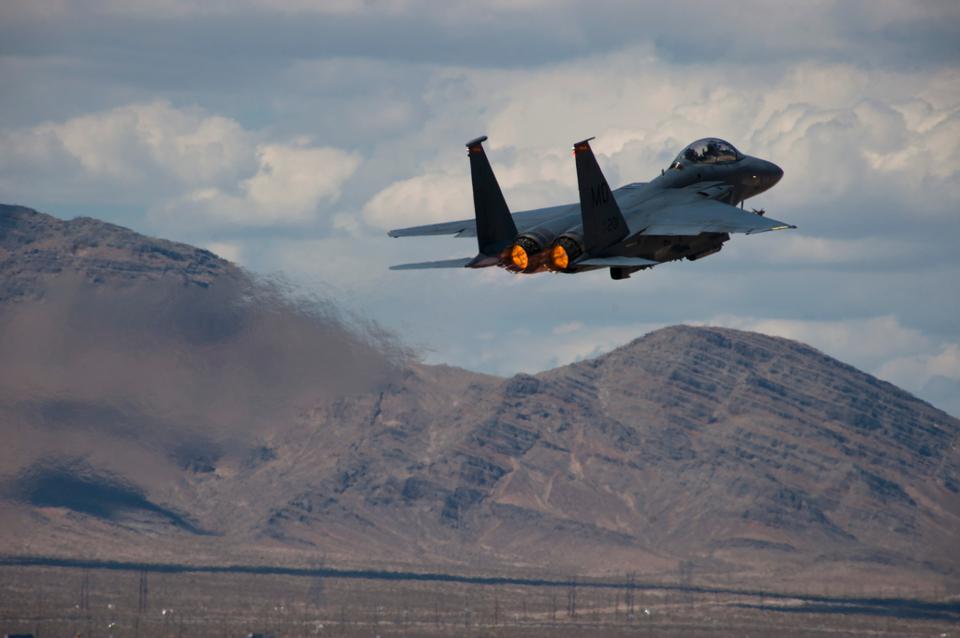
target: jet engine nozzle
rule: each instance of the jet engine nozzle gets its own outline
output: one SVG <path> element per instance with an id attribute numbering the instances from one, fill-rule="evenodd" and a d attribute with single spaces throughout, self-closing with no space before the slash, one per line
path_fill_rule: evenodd
<path id="1" fill-rule="evenodd" d="M 546 246 L 550 244 L 553 237 L 542 232 L 532 231 L 520 235 L 506 251 L 505 265 L 510 270 L 516 272 L 531 273 L 543 270 L 546 266 L 547 256 L 544 251 Z"/>
<path id="2" fill-rule="evenodd" d="M 559 271 L 569 272 L 571 266 L 584 252 L 582 238 L 569 234 L 564 234 L 555 241 L 549 253 L 549 261 L 551 269 Z"/>
<path id="3" fill-rule="evenodd" d="M 509 257 L 511 266 L 518 271 L 522 271 L 526 270 L 529 264 L 529 254 L 527 249 L 519 243 L 516 243 L 511 247 Z"/>

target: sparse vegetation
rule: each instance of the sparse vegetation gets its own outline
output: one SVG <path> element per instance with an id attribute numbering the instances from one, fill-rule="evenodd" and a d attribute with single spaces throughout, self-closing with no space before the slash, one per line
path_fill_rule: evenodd
<path id="1" fill-rule="evenodd" d="M 0 632 L 31 632 L 38 636 L 134 636 L 148 638 L 243 636 L 254 633 L 276 636 L 530 636 L 715 635 L 718 630 L 752 636 L 848 635 L 937 636 L 954 631 L 960 619 L 960 601 L 937 600 L 805 597 L 792 598 L 779 593 L 744 593 L 644 588 L 631 573 L 620 582 L 568 581 L 561 586 L 485 585 L 443 582 L 404 582 L 370 579 L 238 574 L 170 573 L 15 566 L 1 566 L 0 571 Z"/>

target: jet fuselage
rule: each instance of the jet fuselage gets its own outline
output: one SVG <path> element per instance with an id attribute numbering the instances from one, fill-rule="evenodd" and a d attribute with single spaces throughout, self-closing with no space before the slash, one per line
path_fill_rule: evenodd
<path id="1" fill-rule="evenodd" d="M 474 192 L 475 221 L 450 222 L 393 230 L 391 236 L 451 234 L 477 237 L 480 251 L 476 258 L 401 265 L 397 269 L 500 266 L 517 273 L 529 274 L 548 270 L 569 273 L 609 267 L 613 279 L 623 279 L 635 271 L 682 258 L 693 260 L 718 252 L 731 233 L 753 233 L 794 227 L 765 217 L 763 211 L 742 211 L 743 202 L 771 188 L 783 177 L 783 171 L 770 161 L 742 154 L 730 144 L 717 138 L 706 138 L 690 143 L 660 175 L 647 183 L 632 183 L 611 191 L 586 139 L 574 145 L 581 202 L 510 213 L 482 147 L 483 137 L 468 143 Z"/>

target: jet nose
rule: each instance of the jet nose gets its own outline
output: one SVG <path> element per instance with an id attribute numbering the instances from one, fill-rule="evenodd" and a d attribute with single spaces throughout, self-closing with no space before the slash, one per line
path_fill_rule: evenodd
<path id="1" fill-rule="evenodd" d="M 773 163 L 765 160 L 763 168 L 763 174 L 768 188 L 778 183 L 783 176 L 784 172 L 780 167 Z"/>

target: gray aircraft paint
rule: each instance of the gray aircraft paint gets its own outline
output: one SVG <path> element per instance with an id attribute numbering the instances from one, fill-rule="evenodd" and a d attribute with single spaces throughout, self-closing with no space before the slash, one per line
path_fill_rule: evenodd
<path id="1" fill-rule="evenodd" d="M 500 188 L 482 148 L 484 137 L 468 142 L 475 204 L 475 218 L 392 230 L 387 234 L 392 237 L 432 235 L 477 236 L 478 223 L 483 230 L 478 257 L 394 266 L 393 270 L 499 266 L 518 271 L 508 255 L 513 245 L 540 250 L 530 255 L 536 265 L 526 273 L 548 270 L 571 273 L 608 267 L 614 279 L 624 279 L 636 270 L 683 258 L 695 260 L 718 252 L 731 233 L 751 234 L 796 227 L 765 216 L 763 212 L 744 211 L 738 204 L 774 186 L 784 174 L 773 162 L 739 153 L 731 144 L 715 138 L 699 139 L 686 147 L 668 169 L 648 183 L 630 183 L 611 192 L 587 140 L 574 145 L 581 202 L 518 212 L 505 219 L 509 213 Z M 546 253 L 559 243 L 576 249 L 567 268 L 551 267 Z M 493 253 L 505 247 L 498 256 Z"/>

